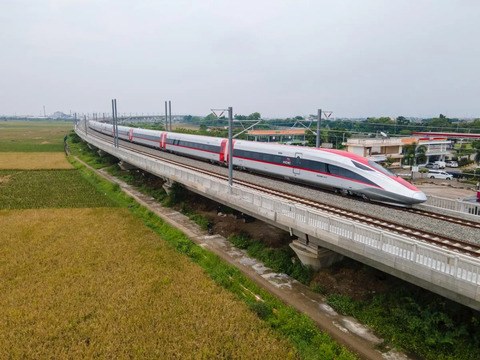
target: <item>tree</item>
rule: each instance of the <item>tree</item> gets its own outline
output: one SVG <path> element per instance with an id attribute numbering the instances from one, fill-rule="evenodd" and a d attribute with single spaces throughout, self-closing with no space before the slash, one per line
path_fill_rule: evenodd
<path id="1" fill-rule="evenodd" d="M 250 120 L 257 120 L 261 119 L 261 114 L 259 112 L 255 112 L 253 113 L 249 115 L 248 115 L 247 119 Z"/>
<path id="2" fill-rule="evenodd" d="M 212 113 L 208 114 L 207 116 L 205 116 L 203 120 L 217 120 L 217 116 L 216 116 Z"/>
<path id="3" fill-rule="evenodd" d="M 474 157 L 474 160 L 478 166 L 480 163 L 480 149 L 478 149 Z"/>
<path id="4" fill-rule="evenodd" d="M 403 116 L 399 116 L 398 118 L 397 116 L 396 122 L 398 126 L 404 126 L 409 124 L 410 122 L 411 121 L 407 119 Z"/>
<path id="5" fill-rule="evenodd" d="M 426 156 L 426 147 L 423 145 L 421 145 L 416 148 L 415 153 L 416 159 L 418 159 L 418 162 L 422 162 L 422 163 L 426 162 L 427 157 Z"/>

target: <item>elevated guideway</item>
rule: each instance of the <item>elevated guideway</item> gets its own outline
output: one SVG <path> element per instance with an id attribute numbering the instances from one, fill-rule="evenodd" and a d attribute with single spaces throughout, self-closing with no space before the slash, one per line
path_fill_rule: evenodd
<path id="1" fill-rule="evenodd" d="M 228 182 L 211 176 L 140 153 L 121 147 L 115 148 L 112 142 L 106 142 L 86 130 L 85 125 L 82 121 L 74 130 L 85 141 L 97 148 L 114 156 L 127 163 L 172 182 L 180 183 L 190 190 L 216 201 L 227 205 L 289 232 L 299 238 L 291 246 L 296 252 L 303 263 L 309 264 L 317 268 L 327 266 L 336 261 L 343 255 L 359 261 L 475 309 L 480 311 L 480 259 L 409 238 L 343 218 L 317 209 L 236 184 L 230 187 Z"/>

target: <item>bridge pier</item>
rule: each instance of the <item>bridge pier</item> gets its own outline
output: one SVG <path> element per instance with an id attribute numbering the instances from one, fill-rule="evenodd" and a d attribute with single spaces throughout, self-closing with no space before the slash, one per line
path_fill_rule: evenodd
<path id="1" fill-rule="evenodd" d="M 170 193 L 171 188 L 173 183 L 169 178 L 165 178 L 165 182 L 162 187 L 166 192 L 168 196 Z"/>
<path id="2" fill-rule="evenodd" d="M 122 160 L 118 163 L 118 166 L 123 170 L 133 170 L 138 169 L 137 167 L 126 162 Z"/>
<path id="3" fill-rule="evenodd" d="M 104 156 L 108 155 L 108 153 L 103 151 L 104 150 L 100 150 L 100 149 L 96 152 L 98 153 L 100 157 L 104 157 Z"/>
<path id="4" fill-rule="evenodd" d="M 88 148 L 92 150 L 97 150 L 97 148 L 89 143 L 87 143 Z"/>
<path id="5" fill-rule="evenodd" d="M 323 268 L 327 268 L 333 265 L 333 264 L 342 260 L 344 256 L 331 250 L 322 247 L 311 243 L 303 239 L 299 238 L 291 243 L 289 245 L 299 258 L 303 265 L 311 266 L 315 270 L 319 270 Z"/>

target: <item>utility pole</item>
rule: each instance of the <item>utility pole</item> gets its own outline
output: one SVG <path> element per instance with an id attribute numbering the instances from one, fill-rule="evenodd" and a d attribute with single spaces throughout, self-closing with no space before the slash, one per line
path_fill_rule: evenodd
<path id="1" fill-rule="evenodd" d="M 229 178 L 230 192 L 232 191 L 233 181 L 233 138 L 232 140 L 233 134 L 233 108 L 229 106 L 228 110 L 229 122 L 229 140 L 228 138 L 229 146 Z"/>
<path id="2" fill-rule="evenodd" d="M 172 103 L 169 99 L 168 102 L 168 111 L 170 114 L 170 131 L 172 131 Z"/>
<path id="3" fill-rule="evenodd" d="M 322 114 L 322 110 L 320 109 L 318 109 L 318 113 L 317 128 L 316 146 L 316 148 L 320 148 L 321 142 L 321 126 Z"/>
<path id="4" fill-rule="evenodd" d="M 112 111 L 113 129 L 113 133 L 114 147 L 117 147 L 118 149 L 118 135 L 117 112 L 116 99 L 112 99 Z"/>
<path id="5" fill-rule="evenodd" d="M 169 131 L 168 124 L 168 114 L 167 105 L 167 101 L 165 101 L 165 130 L 168 131 Z"/>
<path id="6" fill-rule="evenodd" d="M 43 111 L 45 119 L 46 117 L 46 115 L 45 106 L 43 106 Z"/>

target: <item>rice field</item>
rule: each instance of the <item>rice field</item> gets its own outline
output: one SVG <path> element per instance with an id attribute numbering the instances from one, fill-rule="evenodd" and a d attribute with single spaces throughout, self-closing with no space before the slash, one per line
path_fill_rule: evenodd
<path id="1" fill-rule="evenodd" d="M 157 237 L 154 233 L 125 209 L 89 209 L 0 210 L 0 280 L 0 358 L 11 359 L 71 358 L 154 359 L 178 358 L 281 359 L 297 358 L 297 354 L 289 342 L 276 336 L 260 319 L 232 294 L 219 287 L 200 268 Z"/>
<path id="2" fill-rule="evenodd" d="M 73 127 L 73 122 L 52 122 L 22 121 L 10 121 L 6 122 L 0 122 L 0 152 L 63 152 L 63 139 Z"/>
<path id="3" fill-rule="evenodd" d="M 8 169 L 19 170 L 28 170 L 51 169 L 73 169 L 73 167 L 67 160 L 65 153 L 61 152 L 58 153 L 54 152 L 49 153 L 49 152 L 44 153 L 40 152 L 0 152 L 0 170 Z"/>
<path id="4" fill-rule="evenodd" d="M 76 208 L 89 207 L 112 207 L 116 206 L 112 201 L 99 192 L 76 170 L 40 170 L 36 171 L 6 170 L 0 170 L 0 209 Z"/>

